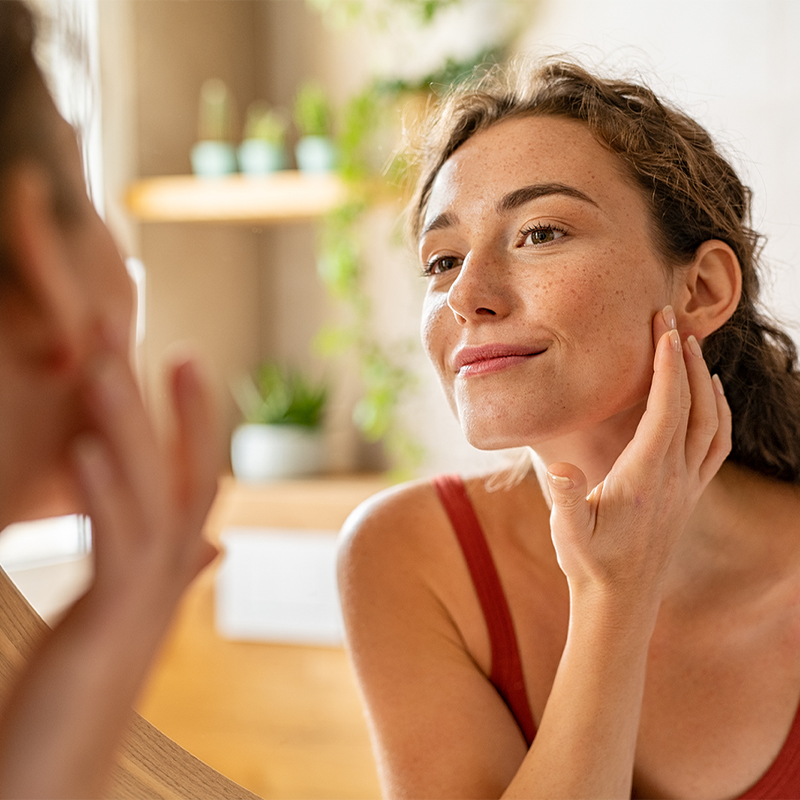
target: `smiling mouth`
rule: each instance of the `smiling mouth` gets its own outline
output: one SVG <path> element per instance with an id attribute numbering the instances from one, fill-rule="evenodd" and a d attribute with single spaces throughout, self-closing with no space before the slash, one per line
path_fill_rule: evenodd
<path id="1" fill-rule="evenodd" d="M 477 352 L 470 355 L 463 353 L 455 363 L 457 376 L 466 377 L 488 374 L 499 371 L 525 363 L 546 352 L 547 347 L 526 352 L 520 351 L 497 351 Z"/>

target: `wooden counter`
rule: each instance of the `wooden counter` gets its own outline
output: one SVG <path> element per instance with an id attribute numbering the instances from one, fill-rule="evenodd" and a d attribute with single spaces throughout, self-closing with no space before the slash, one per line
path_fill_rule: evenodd
<path id="1" fill-rule="evenodd" d="M 191 587 L 139 705 L 139 711 L 165 733 L 207 763 L 264 798 L 379 798 L 379 788 L 362 710 L 347 657 L 344 649 L 223 641 L 213 629 L 213 592 L 214 570 L 212 566 Z M 338 529 L 353 507 L 388 484 L 384 478 L 369 476 L 273 483 L 251 488 L 225 478 L 209 520 L 209 535 L 215 539 L 224 525 L 235 525 Z"/>

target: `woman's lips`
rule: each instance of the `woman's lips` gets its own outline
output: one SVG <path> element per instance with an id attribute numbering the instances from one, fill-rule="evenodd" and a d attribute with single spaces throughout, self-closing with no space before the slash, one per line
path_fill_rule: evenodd
<path id="1" fill-rule="evenodd" d="M 456 352 L 453 361 L 454 371 L 460 376 L 470 376 L 481 375 L 502 370 L 525 362 L 543 353 L 547 348 L 543 346 L 520 346 L 494 345 L 475 347 L 464 347 Z"/>

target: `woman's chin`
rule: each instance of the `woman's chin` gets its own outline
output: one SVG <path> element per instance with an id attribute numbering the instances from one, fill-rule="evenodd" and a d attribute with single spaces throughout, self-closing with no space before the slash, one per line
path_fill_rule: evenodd
<path id="1" fill-rule="evenodd" d="M 478 427 L 466 426 L 462 424 L 462 429 L 469 444 L 479 450 L 492 451 L 511 449 L 530 446 L 530 440 L 516 432 L 499 430 L 490 426 L 477 428 Z"/>

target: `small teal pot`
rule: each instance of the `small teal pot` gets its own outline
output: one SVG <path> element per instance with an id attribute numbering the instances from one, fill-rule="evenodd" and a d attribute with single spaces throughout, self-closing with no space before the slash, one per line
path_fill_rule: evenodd
<path id="1" fill-rule="evenodd" d="M 278 145 L 259 139 L 246 139 L 240 145 L 238 149 L 239 166 L 242 173 L 253 176 L 259 176 L 268 174 L 285 168 L 286 158 L 284 148 Z"/>
<path id="2" fill-rule="evenodd" d="M 304 136 L 297 143 L 295 150 L 296 161 L 299 170 L 308 173 L 322 173 L 334 171 L 337 164 L 337 155 L 335 145 L 331 138 L 322 136 Z"/>
<path id="3" fill-rule="evenodd" d="M 231 143 L 223 141 L 206 140 L 197 142 L 192 148 L 190 155 L 192 168 L 195 175 L 202 177 L 220 177 L 237 172 L 236 148 Z"/>

